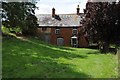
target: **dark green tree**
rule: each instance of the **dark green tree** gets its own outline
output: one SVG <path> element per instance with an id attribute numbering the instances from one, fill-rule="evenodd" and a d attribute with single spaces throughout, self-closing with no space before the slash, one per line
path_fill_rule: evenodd
<path id="1" fill-rule="evenodd" d="M 26 31 L 26 33 L 30 31 L 28 31 L 26 30 L 31 30 L 32 31 L 29 33 L 33 34 L 34 29 L 33 31 L 32 29 L 38 28 L 37 27 L 37 20 L 35 14 L 35 12 L 34 12 L 37 7 L 35 6 L 36 5 L 30 2 L 2 2 L 2 22 L 4 26 L 10 29 L 11 27 L 14 31 L 14 27 L 15 28 L 19 27 L 22 31 L 23 32 L 25 32 Z M 28 24 L 28 21 L 29 21 L 30 24 Z M 27 19 L 31 19 L 29 20 Z M 31 26 L 29 25 L 31 24 Z"/>

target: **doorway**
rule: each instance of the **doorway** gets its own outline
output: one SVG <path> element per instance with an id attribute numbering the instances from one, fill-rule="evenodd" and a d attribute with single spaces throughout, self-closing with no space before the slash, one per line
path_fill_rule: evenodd
<path id="1" fill-rule="evenodd" d="M 71 46 L 74 47 L 78 47 L 78 38 L 76 36 L 72 36 L 74 37 L 71 37 Z"/>

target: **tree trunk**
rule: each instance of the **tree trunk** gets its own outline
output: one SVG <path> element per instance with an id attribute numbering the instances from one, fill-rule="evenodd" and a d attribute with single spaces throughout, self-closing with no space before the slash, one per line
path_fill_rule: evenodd
<path id="1" fill-rule="evenodd" d="M 109 51 L 109 42 L 101 42 L 100 40 L 99 45 L 99 49 L 101 52 L 102 53 L 108 53 Z"/>
<path id="2" fill-rule="evenodd" d="M 118 52 L 119 47 L 118 49 L 119 44 L 116 44 L 115 49 L 115 54 L 119 53 Z"/>
<path id="3" fill-rule="evenodd" d="M 109 51 L 109 42 L 104 42 L 103 47 L 103 51 L 104 53 L 108 53 Z"/>
<path id="4" fill-rule="evenodd" d="M 98 42 L 99 49 L 102 53 L 103 51 L 103 42 L 101 41 Z"/>

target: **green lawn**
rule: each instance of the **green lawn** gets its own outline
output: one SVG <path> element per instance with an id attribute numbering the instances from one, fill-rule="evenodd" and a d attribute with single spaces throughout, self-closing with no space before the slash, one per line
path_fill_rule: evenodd
<path id="1" fill-rule="evenodd" d="M 118 73 L 117 72 L 118 64 L 117 55 L 109 54 L 101 54 L 98 50 L 82 48 L 76 48 L 64 47 L 60 47 L 49 45 L 39 40 L 31 38 L 31 39 L 24 40 L 13 38 L 3 38 L 2 50 L 3 66 L 3 78 L 69 78 L 108 78 L 117 77 Z"/>

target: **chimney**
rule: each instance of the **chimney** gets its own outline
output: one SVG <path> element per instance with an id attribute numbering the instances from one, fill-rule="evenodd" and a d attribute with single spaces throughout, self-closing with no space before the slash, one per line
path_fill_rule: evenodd
<path id="1" fill-rule="evenodd" d="M 52 8 L 52 17 L 56 16 L 55 15 L 55 8 Z"/>
<path id="2" fill-rule="evenodd" d="M 77 5 L 77 15 L 79 15 L 79 11 L 80 11 L 79 5 Z"/>

